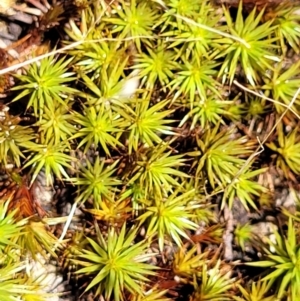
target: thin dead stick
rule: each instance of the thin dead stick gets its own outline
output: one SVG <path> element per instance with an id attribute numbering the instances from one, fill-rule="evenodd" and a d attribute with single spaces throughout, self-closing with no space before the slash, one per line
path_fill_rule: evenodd
<path id="1" fill-rule="evenodd" d="M 278 119 L 268 134 L 263 140 L 264 141 L 260 142 L 259 137 L 256 137 L 259 143 L 259 145 L 256 150 L 252 153 L 243 165 L 239 171 L 234 177 L 232 181 L 232 184 L 236 178 L 237 179 L 251 161 L 257 156 L 264 151 L 264 146 L 263 146 L 272 133 L 274 132 L 277 126 L 289 110 L 290 112 L 291 110 L 291 108 L 294 103 L 296 100 L 300 92 L 300 88 L 299 88 L 294 95 L 292 100 Z"/>
<path id="2" fill-rule="evenodd" d="M 264 95 L 249 89 L 241 84 L 235 80 L 234 79 L 233 83 L 240 88 L 245 91 L 261 98 L 269 101 L 275 104 L 281 105 L 283 107 L 288 108 L 300 121 L 300 116 L 291 108 L 290 104 L 288 105 L 282 103 L 271 98 L 268 98 L 268 97 Z M 283 117 L 286 113 L 286 112 L 282 114 L 284 114 Z M 298 95 L 298 92 L 295 93 Z M 293 103 L 295 100 L 291 102 Z"/>
<path id="3" fill-rule="evenodd" d="M 229 34 L 218 30 L 200 23 L 193 21 L 193 20 L 186 17 L 182 16 L 178 14 L 174 14 L 174 16 L 186 22 L 187 23 L 195 26 L 210 32 L 212 32 L 231 39 L 237 41 L 242 44 L 248 48 L 250 48 L 250 45 L 244 40 L 239 37 L 235 36 Z"/>
<path id="4" fill-rule="evenodd" d="M 106 7 L 106 9 L 102 11 L 99 17 L 95 20 L 94 24 L 98 23 L 98 21 L 99 23 L 105 13 L 108 11 L 108 7 L 109 7 L 117 0 L 112 0 L 108 3 L 105 2 L 106 1 L 101 1 L 103 4 L 103 2 L 105 3 Z M 87 31 L 89 32 L 93 29 L 91 28 Z"/>
<path id="5" fill-rule="evenodd" d="M 35 63 L 45 58 L 55 54 L 58 53 L 63 52 L 69 49 L 71 49 L 75 47 L 84 43 L 86 41 L 78 41 L 64 47 L 60 49 L 55 50 L 45 54 L 35 57 L 24 62 L 17 64 L 11 66 L 0 70 L 0 75 L 6 74 L 6 73 L 14 71 L 14 70 L 22 68 L 33 63 Z"/>
<path id="6" fill-rule="evenodd" d="M 298 115 L 291 109 L 292 106 L 296 100 L 300 93 L 300 89 L 299 87 L 295 94 L 292 100 L 286 108 L 285 110 L 274 125 L 268 135 L 264 138 L 263 143 L 267 142 L 266 141 L 274 131 L 277 126 L 289 110 L 290 111 L 292 112 L 300 119 Z"/>
<path id="7" fill-rule="evenodd" d="M 14 71 L 14 70 L 22 68 L 33 63 L 35 63 L 47 57 L 51 56 L 55 54 L 64 52 L 64 51 L 68 50 L 85 43 L 99 43 L 105 41 L 117 41 L 120 39 L 116 38 L 102 38 L 104 39 L 90 40 L 83 40 L 72 43 L 71 44 L 61 48 L 42 55 L 36 57 L 28 60 L 24 62 L 8 67 L 4 69 L 0 70 L 0 75 L 6 74 L 6 73 Z M 147 36 L 134 36 L 132 37 L 128 37 L 121 40 L 124 41 L 129 41 L 133 40 L 137 38 L 143 38 L 154 39 L 153 37 Z"/>
<path id="8" fill-rule="evenodd" d="M 59 238 L 56 242 L 53 248 L 53 253 L 59 245 L 63 240 L 65 237 L 71 223 L 74 216 L 75 212 L 77 208 L 77 204 L 75 201 L 74 204 L 72 206 L 66 222 L 64 226 L 63 230 Z"/>

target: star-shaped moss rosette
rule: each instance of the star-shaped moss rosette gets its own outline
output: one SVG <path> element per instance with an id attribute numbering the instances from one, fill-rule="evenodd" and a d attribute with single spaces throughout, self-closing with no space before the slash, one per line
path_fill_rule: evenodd
<path id="1" fill-rule="evenodd" d="M 87 292 L 93 288 L 96 296 L 102 294 L 108 299 L 113 296 L 115 301 L 125 300 L 125 291 L 135 294 L 143 294 L 141 283 L 147 283 L 149 275 L 155 275 L 156 267 L 146 263 L 154 254 L 146 254 L 147 243 L 145 241 L 133 242 L 137 233 L 137 229 L 126 230 L 126 225 L 124 224 L 119 234 L 112 228 L 109 229 L 107 238 L 105 239 L 98 229 L 96 239 L 87 238 L 89 244 L 85 249 L 80 250 L 74 263 L 84 266 L 75 273 L 79 274 L 91 275 L 92 279 L 86 289 Z"/>
<path id="2" fill-rule="evenodd" d="M 291 216 L 288 221 L 288 228 L 286 237 L 281 236 L 278 232 L 274 232 L 276 239 L 276 244 L 268 240 L 268 246 L 264 247 L 264 256 L 261 261 L 247 263 L 247 265 L 265 268 L 269 268 L 269 273 L 261 280 L 270 282 L 271 284 L 275 284 L 277 298 L 280 299 L 286 297 L 290 300 L 296 300 L 299 293 L 299 288 L 300 270 L 299 266 L 300 256 L 300 246 L 298 240 L 294 222 Z"/>
<path id="3" fill-rule="evenodd" d="M 53 55 L 43 59 L 41 62 L 32 64 L 25 75 L 16 75 L 20 83 L 11 89 L 15 91 L 23 90 L 14 99 L 13 101 L 17 101 L 28 95 L 29 96 L 29 100 L 27 104 L 27 109 L 32 108 L 35 116 L 41 119 L 44 112 L 44 106 L 47 106 L 50 110 L 55 108 L 55 104 L 58 103 L 63 106 L 66 106 L 65 99 L 75 94 L 77 90 L 68 86 L 67 84 L 75 80 L 74 73 L 68 71 L 68 67 L 73 59 L 67 59 L 62 58 L 58 60 Z"/>
<path id="4" fill-rule="evenodd" d="M 279 59 L 275 51 L 276 47 L 273 43 L 278 39 L 270 36 L 276 27 L 272 24 L 273 20 L 261 23 L 262 17 L 264 13 L 264 8 L 256 15 L 256 8 L 253 9 L 248 16 L 244 20 L 243 13 L 243 2 L 240 1 L 236 17 L 234 22 L 228 8 L 223 8 L 224 14 L 226 20 L 228 32 L 231 34 L 233 38 L 222 38 L 216 42 L 222 45 L 216 52 L 216 59 L 222 58 L 223 62 L 218 75 L 224 80 L 228 79 L 230 83 L 232 83 L 236 75 L 238 64 L 241 64 L 247 80 L 251 85 L 255 86 L 262 76 L 268 69 L 273 69 L 272 64 L 279 61 Z"/>
<path id="5" fill-rule="evenodd" d="M 4 106 L 1 108 L 0 115 L 0 163 L 5 165 L 10 163 L 14 164 L 18 167 L 22 166 L 21 165 L 21 159 L 26 157 L 25 152 L 35 149 L 36 145 L 34 142 L 36 135 L 31 127 L 22 125 L 21 123 L 22 119 L 18 116 L 14 116 L 9 113 L 9 107 Z"/>

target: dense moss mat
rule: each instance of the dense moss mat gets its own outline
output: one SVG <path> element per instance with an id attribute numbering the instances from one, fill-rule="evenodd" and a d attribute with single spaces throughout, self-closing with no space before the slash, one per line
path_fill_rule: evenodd
<path id="1" fill-rule="evenodd" d="M 34 1 L 27 4 L 26 13 L 33 23 L 24 25 L 17 42 L 11 42 L 2 52 L 0 126 L 0 197 L 0 300 L 140 300 L 240 301 L 297 300 L 300 285 L 299 210 L 300 137 L 299 132 L 300 79 L 299 74 L 300 7 L 298 2 L 258 1 L 155 0 L 149 1 L 77 1 L 42 3 L 42 8 Z M 6 24 L 25 22 L 15 17 L 21 7 L 14 3 L 9 5 L 14 13 L 9 16 L 6 10 L 1 12 Z M 41 12 L 40 16 L 33 18 L 29 9 L 33 6 Z M 54 277 L 41 279 L 41 274 Z"/>

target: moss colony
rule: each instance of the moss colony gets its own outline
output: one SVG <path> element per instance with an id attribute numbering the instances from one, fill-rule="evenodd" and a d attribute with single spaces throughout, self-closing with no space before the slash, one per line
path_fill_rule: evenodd
<path id="1" fill-rule="evenodd" d="M 298 301 L 300 294 L 300 220 L 299 201 L 300 147 L 299 118 L 300 112 L 300 67 L 299 52 L 300 30 L 300 6 L 298 2 L 266 1 L 226 1 L 214 3 L 204 0 L 132 0 L 128 1 L 80 0 L 66 2 L 24 1 L 28 4 L 4 1 L 1 8 L 2 18 L 8 24 L 24 22 L 24 11 L 31 25 L 24 25 L 18 42 L 12 42 L 1 51 L 0 162 L 0 301 L 76 300 L 151 301 L 175 300 L 204 301 Z"/>

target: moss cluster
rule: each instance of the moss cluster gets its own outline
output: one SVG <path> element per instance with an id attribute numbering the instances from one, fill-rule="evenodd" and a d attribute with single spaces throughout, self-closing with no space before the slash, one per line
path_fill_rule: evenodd
<path id="1" fill-rule="evenodd" d="M 191 0 L 113 1 L 76 1 L 81 10 L 65 24 L 61 45 L 65 50 L 46 55 L 24 68 L 23 73 L 13 74 L 16 82 L 0 107 L 0 161 L 3 172 L 0 178 L 3 189 L 1 194 L 0 221 L 0 300 L 48 300 L 49 292 L 33 297 L 32 292 L 44 289 L 26 269 L 26 261 L 35 260 L 37 254 L 56 260 L 64 274 L 71 270 L 71 285 L 80 287 L 76 299 L 90 295 L 94 299 L 139 301 L 166 300 L 215 301 L 219 300 L 254 301 L 283 300 L 296 301 L 300 291 L 299 213 L 297 199 L 300 159 L 300 138 L 298 126 L 300 111 L 300 73 L 299 69 L 300 19 L 299 7 L 285 3 L 245 10 L 241 1 L 237 7 L 217 5 L 207 0 Z M 64 187 L 72 192 L 69 202 L 73 206 L 68 216 L 46 217 L 41 200 L 33 199 L 31 192 L 42 172 L 47 186 Z M 275 194 L 284 187 L 296 194 L 291 207 L 277 205 Z M 9 170 L 12 166 L 21 170 L 25 178 L 16 180 Z M 262 223 L 269 225 L 269 234 L 259 228 Z M 58 228 L 57 224 L 64 224 L 63 234 L 59 236 Z M 80 221 L 74 212 L 81 210 Z M 270 222 L 267 215 L 277 215 Z M 252 270 L 251 266 L 265 268 Z M 5 185 L 7 181 L 17 184 Z"/>

